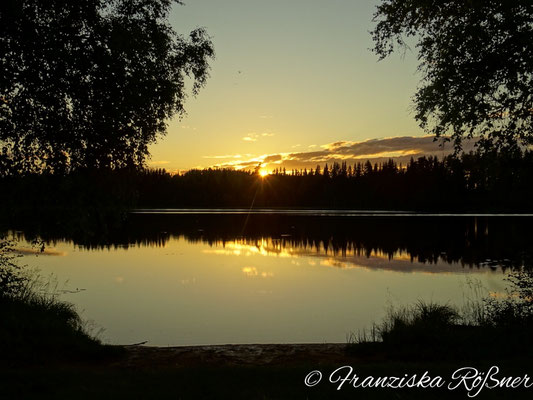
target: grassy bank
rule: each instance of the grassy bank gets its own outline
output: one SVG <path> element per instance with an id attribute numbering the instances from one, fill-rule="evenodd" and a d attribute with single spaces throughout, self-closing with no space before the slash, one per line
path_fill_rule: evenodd
<path id="1" fill-rule="evenodd" d="M 490 294 L 469 302 L 460 309 L 444 304 L 428 303 L 421 301 L 413 305 L 401 307 L 391 307 L 383 321 L 374 324 L 371 328 L 352 335 L 348 347 L 350 353 L 356 355 L 367 355 L 377 351 L 386 353 L 388 358 L 407 360 L 493 360 L 529 357 L 533 355 L 533 347 L 529 344 L 533 333 L 533 270 L 518 270 L 510 273 L 508 279 L 510 285 L 505 294 Z"/>
<path id="2" fill-rule="evenodd" d="M 88 332 L 87 327 L 72 304 L 60 300 L 57 293 L 34 271 L 30 271 L 24 266 L 19 264 L 13 242 L 0 237 L 0 322 L 0 363 L 9 365 L 20 364 L 31 364 L 55 361 L 93 359 L 103 357 L 116 351 L 108 346 L 104 346 Z"/>

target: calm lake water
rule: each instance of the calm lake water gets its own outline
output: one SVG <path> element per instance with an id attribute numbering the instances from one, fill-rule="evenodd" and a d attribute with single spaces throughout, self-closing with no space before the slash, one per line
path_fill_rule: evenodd
<path id="1" fill-rule="evenodd" d="M 43 277 L 53 275 L 63 293 L 60 297 L 75 304 L 84 317 L 104 329 L 101 338 L 107 343 L 128 344 L 147 341 L 149 345 L 175 345 L 245 343 L 344 342 L 349 334 L 369 326 L 384 316 L 389 305 L 411 304 L 419 299 L 461 305 L 473 295 L 472 286 L 482 285 L 486 291 L 502 292 L 506 285 L 504 280 L 507 269 L 528 263 L 532 252 L 529 236 L 530 216 L 444 216 L 370 212 L 277 212 L 265 210 L 250 214 L 245 210 L 215 210 L 198 212 L 189 210 L 146 210 L 132 215 L 124 225 L 93 235 L 40 233 L 47 243 L 44 252 L 37 255 L 27 240 L 29 232 L 15 231 L 24 263 L 39 268 Z"/>

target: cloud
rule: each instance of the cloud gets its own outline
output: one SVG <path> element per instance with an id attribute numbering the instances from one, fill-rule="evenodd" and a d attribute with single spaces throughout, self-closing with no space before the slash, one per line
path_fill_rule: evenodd
<path id="1" fill-rule="evenodd" d="M 204 156 L 201 158 L 210 159 L 230 159 L 235 158 L 233 159 L 238 159 L 243 157 L 244 156 L 240 154 L 236 154 L 234 155 L 224 155 L 208 156 Z"/>
<path id="2" fill-rule="evenodd" d="M 170 164 L 170 162 L 169 161 L 161 160 L 159 161 L 151 161 L 147 163 L 150 165 L 163 165 Z"/>
<path id="3" fill-rule="evenodd" d="M 248 159 L 229 161 L 214 166 L 240 169 L 254 167 L 260 162 L 268 169 L 280 168 L 293 169 L 313 169 L 318 165 L 330 164 L 344 161 L 348 163 L 363 162 L 369 160 L 374 163 L 384 162 L 391 158 L 395 159 L 399 163 L 407 163 L 411 158 L 434 155 L 440 158 L 453 152 L 453 144 L 440 140 L 436 141 L 434 136 L 423 136 L 419 137 L 407 136 L 364 140 L 359 142 L 351 141 L 338 141 L 318 146 L 314 145 L 310 146 L 310 151 L 285 153 L 266 154 Z M 463 151 L 468 152 L 474 149 L 475 140 L 466 140 L 463 144 Z"/>
<path id="4" fill-rule="evenodd" d="M 408 155 L 421 153 L 425 154 L 445 151 L 449 152 L 453 150 L 452 144 L 435 141 L 435 136 L 427 136 L 417 137 L 405 136 L 403 137 L 394 137 L 379 139 L 370 139 L 362 142 L 340 141 L 321 146 L 327 153 L 345 154 L 354 158 L 384 156 L 390 153 L 395 157 L 408 154 Z"/>
<path id="5" fill-rule="evenodd" d="M 251 132 L 241 139 L 244 141 L 251 142 L 255 142 L 261 137 L 271 137 L 275 136 L 275 133 L 267 132 L 261 133 Z"/>
<path id="6" fill-rule="evenodd" d="M 263 163 L 270 163 L 277 162 L 283 160 L 282 155 L 278 154 L 274 154 L 276 155 L 270 155 L 263 158 Z"/>

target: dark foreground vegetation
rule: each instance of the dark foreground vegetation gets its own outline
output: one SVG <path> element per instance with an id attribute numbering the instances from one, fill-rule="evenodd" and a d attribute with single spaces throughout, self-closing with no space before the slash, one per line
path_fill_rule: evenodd
<path id="1" fill-rule="evenodd" d="M 97 359 L 80 356 L 73 362 L 20 365 L 0 369 L 1 398 L 80 399 L 105 398 L 121 399 L 152 398 L 203 399 L 342 399 L 346 398 L 385 399 L 393 398 L 412 399 L 447 399 L 466 398 L 477 391 L 462 385 L 452 391 L 445 386 L 440 388 L 355 388 L 348 381 L 339 389 L 339 382 L 329 383 L 330 375 L 340 367 L 353 368 L 353 373 L 361 379 L 365 378 L 421 376 L 425 373 L 432 377 L 442 377 L 448 385 L 454 372 L 463 367 L 471 367 L 484 374 L 495 367 L 499 369 L 496 378 L 532 376 L 530 361 L 532 353 L 529 344 L 531 336 L 531 301 L 520 297 L 526 292 L 517 289 L 515 300 L 511 297 L 495 302 L 489 300 L 481 307 L 472 307 L 467 311 L 459 312 L 445 305 L 419 303 L 412 307 L 393 310 L 384 321 L 365 334 L 360 334 L 354 342 L 344 346 L 323 344 L 309 345 L 278 345 L 218 346 L 196 350 L 188 349 L 126 347 L 112 357 Z M 481 390 L 480 399 L 496 399 L 503 398 L 530 399 L 532 389 L 503 387 Z M 316 387 L 306 387 L 303 379 L 312 371 L 320 370 L 324 378 Z M 520 279 L 524 276 L 520 273 L 513 276 Z M 472 379 L 466 384 L 472 388 Z M 498 317 L 491 321 L 490 316 Z"/>
<path id="2" fill-rule="evenodd" d="M 219 169 L 192 170 L 182 174 L 172 174 L 164 170 L 136 169 L 81 171 L 65 174 L 50 174 L 6 176 L 0 179 L 0 202 L 5 210 L 10 210 L 21 216 L 55 210 L 72 217 L 82 211 L 91 220 L 107 214 L 115 214 L 133 207 L 177 208 L 182 207 L 253 207 L 367 209 L 455 212 L 521 212 L 533 210 L 533 151 L 512 153 L 468 154 L 458 157 L 447 157 L 441 160 L 434 157 L 421 157 L 403 166 L 392 160 L 374 165 L 370 162 L 350 164 L 345 163 L 320 166 L 313 170 L 275 170 L 265 178 L 254 172 Z"/>
<path id="3" fill-rule="evenodd" d="M 108 346 L 104 346 L 88 332 L 86 323 L 82 320 L 72 304 L 60 300 L 47 281 L 43 281 L 36 272 L 29 271 L 26 267 L 20 265 L 17 261 L 13 242 L 0 238 L 0 366 L 8 366 L 24 364 L 38 364 L 63 361 L 97 360 L 117 352 L 117 350 Z"/>
<path id="4" fill-rule="evenodd" d="M 370 329 L 361 331 L 351 336 L 348 352 L 355 355 L 368 355 L 377 352 L 385 352 L 389 358 L 410 361 L 448 360 L 457 362 L 473 360 L 495 361 L 533 356 L 533 349 L 530 345 L 530 339 L 533 335 L 533 300 L 531 296 L 533 277 L 532 271 L 515 271 L 510 274 L 510 280 L 514 283 L 503 298 L 486 297 L 470 301 L 461 310 L 445 304 L 419 302 L 410 306 L 391 308 L 383 321 L 374 324 Z"/>

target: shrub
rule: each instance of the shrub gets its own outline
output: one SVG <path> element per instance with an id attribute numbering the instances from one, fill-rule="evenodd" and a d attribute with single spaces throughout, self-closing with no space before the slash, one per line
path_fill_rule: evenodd
<path id="1" fill-rule="evenodd" d="M 521 269 L 510 273 L 507 279 L 511 284 L 511 288 L 506 290 L 506 295 L 500 298 L 490 297 L 484 300 L 486 313 L 486 317 L 485 324 L 493 327 L 508 328 L 529 329 L 533 328 L 533 270 Z"/>
<path id="2" fill-rule="evenodd" d="M 84 322 L 76 311 L 72 304 L 62 301 L 58 297 L 58 293 L 51 290 L 36 273 L 30 273 L 25 266 L 17 263 L 14 242 L 0 237 L 0 322 L 0 361 L 11 363 L 16 362 L 40 362 L 54 360 L 74 359 L 99 357 L 110 353 L 110 347 L 102 346 L 100 342 L 88 333 Z"/>
<path id="3" fill-rule="evenodd" d="M 27 280 L 23 274 L 20 266 L 16 261 L 16 256 L 14 250 L 14 242 L 0 236 L 0 297 L 5 297 L 14 296 L 21 293 Z"/>

